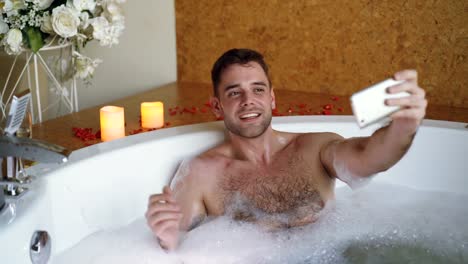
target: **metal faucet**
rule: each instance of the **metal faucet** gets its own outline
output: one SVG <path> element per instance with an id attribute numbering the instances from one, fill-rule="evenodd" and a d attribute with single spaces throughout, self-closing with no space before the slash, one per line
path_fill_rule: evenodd
<path id="1" fill-rule="evenodd" d="M 22 176 L 22 172 L 18 166 L 20 159 L 23 159 L 45 163 L 62 163 L 67 161 L 71 152 L 60 146 L 43 141 L 24 137 L 16 137 L 10 134 L 5 134 L 0 136 L 0 161 L 1 165 L 0 178 L 0 212 L 5 205 L 5 199 L 6 195 L 17 196 L 24 192 L 24 188 L 22 188 L 25 182 L 26 177 Z"/>

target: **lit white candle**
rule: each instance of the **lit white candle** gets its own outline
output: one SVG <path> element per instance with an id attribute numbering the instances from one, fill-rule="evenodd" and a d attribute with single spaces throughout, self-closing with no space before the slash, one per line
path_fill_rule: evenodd
<path id="1" fill-rule="evenodd" d="M 164 126 L 164 110 L 163 103 L 161 102 L 145 102 L 141 103 L 141 117 L 142 127 L 145 128 L 160 128 Z"/>
<path id="2" fill-rule="evenodd" d="M 106 106 L 100 109 L 100 116 L 101 138 L 102 141 L 108 141 L 119 138 L 126 136 L 125 135 L 124 108 L 115 106 Z"/>

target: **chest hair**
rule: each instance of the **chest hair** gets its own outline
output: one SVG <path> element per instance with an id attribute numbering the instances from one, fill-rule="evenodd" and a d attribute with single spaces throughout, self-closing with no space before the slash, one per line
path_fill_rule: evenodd
<path id="1" fill-rule="evenodd" d="M 266 214 L 282 214 L 290 217 L 299 218 L 303 217 L 307 214 L 316 214 L 324 207 L 324 203 L 317 189 L 317 186 L 312 175 L 316 170 L 299 155 L 283 155 L 285 156 L 273 162 L 271 166 L 265 169 L 261 169 L 253 167 L 238 167 L 234 166 L 227 171 L 225 176 L 221 182 L 221 188 L 224 193 L 224 205 L 227 212 L 233 214 L 234 219 L 245 220 L 256 220 L 259 216 L 258 212 Z"/>

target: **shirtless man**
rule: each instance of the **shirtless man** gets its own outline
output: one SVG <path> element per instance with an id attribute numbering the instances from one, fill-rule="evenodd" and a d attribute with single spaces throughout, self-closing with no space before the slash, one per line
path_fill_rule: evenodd
<path id="1" fill-rule="evenodd" d="M 211 100 L 212 109 L 216 116 L 224 118 L 228 136 L 225 142 L 201 154 L 185 165 L 186 175 L 175 183 L 172 191 L 167 185 L 162 192 L 151 196 L 146 214 L 147 222 L 162 247 L 169 250 L 176 248 L 183 233 L 195 227 L 207 216 L 217 216 L 229 214 L 235 219 L 259 222 L 272 227 L 293 227 L 313 222 L 326 203 L 334 199 L 335 178 L 350 184 L 357 179 L 363 179 L 390 168 L 406 153 L 424 116 L 427 103 L 424 90 L 418 87 L 416 70 L 407 70 L 396 73 L 394 79 L 407 81 L 388 89 L 389 94 L 406 91 L 412 95 L 405 98 L 387 100 L 385 104 L 402 106 L 402 110 L 394 113 L 390 124 L 374 132 L 372 136 L 346 139 L 335 133 L 288 133 L 273 130 L 271 126 L 272 111 L 275 107 L 275 95 L 269 78 L 268 69 L 261 54 L 247 49 L 232 49 L 223 54 L 213 66 L 212 73 L 214 96 Z M 244 206 L 231 208 L 231 204 L 240 202 Z"/>

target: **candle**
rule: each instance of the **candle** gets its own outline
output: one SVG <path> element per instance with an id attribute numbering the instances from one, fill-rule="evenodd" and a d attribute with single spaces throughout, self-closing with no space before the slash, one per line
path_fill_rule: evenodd
<path id="1" fill-rule="evenodd" d="M 161 102 L 145 102 L 141 103 L 141 117 L 142 127 L 145 128 L 160 128 L 164 126 L 164 112 L 163 103 Z"/>
<path id="2" fill-rule="evenodd" d="M 115 106 L 106 106 L 100 109 L 100 117 L 101 137 L 102 141 L 109 141 L 115 139 L 120 138 L 125 136 L 124 108 Z"/>

